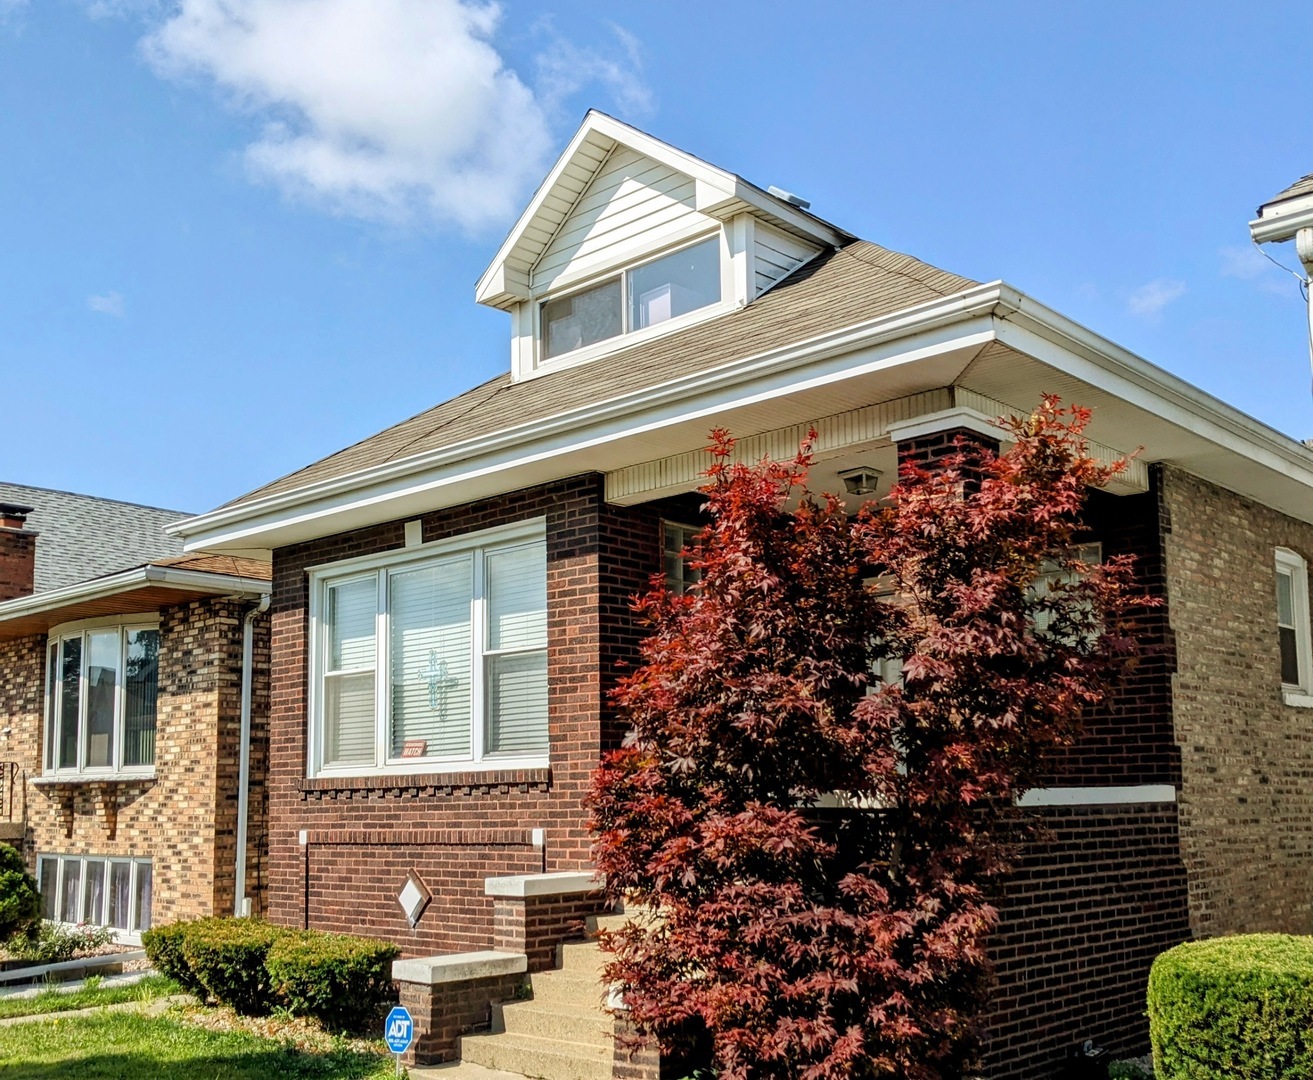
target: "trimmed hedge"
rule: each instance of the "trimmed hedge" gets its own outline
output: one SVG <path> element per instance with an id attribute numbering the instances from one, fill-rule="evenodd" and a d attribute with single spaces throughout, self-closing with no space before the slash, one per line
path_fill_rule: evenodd
<path id="1" fill-rule="evenodd" d="M 1148 1007 L 1155 1066 L 1159 1080 L 1305 1080 L 1313 1075 L 1313 938 L 1260 933 L 1182 944 L 1157 957 L 1151 969 L 1148 988 Z"/>
<path id="2" fill-rule="evenodd" d="M 266 965 L 274 990 L 294 1013 L 314 1016 L 331 1030 L 364 1031 L 380 1017 L 383 1005 L 394 1000 L 391 965 L 401 951 L 390 943 L 366 938 L 309 931 L 280 937 L 269 949 Z"/>
<path id="3" fill-rule="evenodd" d="M 265 965 L 266 957 L 275 940 L 291 932 L 256 919 L 204 919 L 188 927 L 183 934 L 181 951 L 194 979 L 219 1002 L 244 1015 L 265 1015 L 277 1004 Z"/>
<path id="4" fill-rule="evenodd" d="M 196 977 L 183 952 L 186 936 L 203 923 L 217 921 L 212 918 L 177 922 L 143 931 L 141 935 L 143 948 L 148 958 L 157 971 L 175 981 L 184 991 L 204 997 L 205 989 Z"/>

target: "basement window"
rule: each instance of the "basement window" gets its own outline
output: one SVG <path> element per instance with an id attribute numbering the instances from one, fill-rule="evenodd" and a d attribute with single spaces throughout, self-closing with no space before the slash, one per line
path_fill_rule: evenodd
<path id="1" fill-rule="evenodd" d="M 91 624 L 69 625 L 51 632 L 47 654 L 45 775 L 77 777 L 147 772 L 154 766 L 158 684 L 159 624 L 95 621 Z"/>
<path id="2" fill-rule="evenodd" d="M 632 268 L 606 280 L 561 297 L 551 298 L 541 305 L 542 358 L 550 359 L 617 337 L 653 327 L 717 303 L 721 300 L 720 236 L 716 235 Z"/>
<path id="3" fill-rule="evenodd" d="M 548 747 L 547 622 L 546 547 L 542 519 L 331 566 L 312 571 L 312 623 L 314 628 L 310 775 L 457 771 L 474 767 L 516 768 L 545 766 Z"/>
<path id="4" fill-rule="evenodd" d="M 68 924 L 84 923 L 111 928 L 123 935 L 134 936 L 151 927 L 151 908 L 153 877 L 152 861 L 148 859 L 73 855 L 40 855 L 37 866 L 43 919 Z"/>
<path id="5" fill-rule="evenodd" d="M 1310 655 L 1309 593 L 1306 562 L 1299 554 L 1279 547 L 1275 552 L 1276 586 L 1276 617 L 1279 648 L 1281 682 L 1289 700 L 1291 695 L 1310 695 L 1313 664 Z"/>

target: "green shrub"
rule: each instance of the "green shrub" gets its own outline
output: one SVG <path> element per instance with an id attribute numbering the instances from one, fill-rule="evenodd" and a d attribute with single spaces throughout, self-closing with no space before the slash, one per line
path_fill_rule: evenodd
<path id="1" fill-rule="evenodd" d="M 193 977 L 213 998 L 245 1015 L 266 1015 L 275 1003 L 264 961 L 274 941 L 290 932 L 254 919 L 223 918 L 196 921 L 182 932 L 183 957 Z"/>
<path id="2" fill-rule="evenodd" d="M 392 961 L 400 955 L 400 950 L 390 943 L 360 937 L 311 931 L 305 931 L 283 936 L 269 950 L 266 965 L 273 988 L 295 1014 L 314 1016 L 330 1030 L 365 1031 L 380 1015 L 384 1004 L 395 1000 L 391 971 Z"/>
<path id="3" fill-rule="evenodd" d="M 27 871 L 21 855 L 13 846 L 0 842 L 0 941 L 5 941 L 16 935 L 28 933 L 37 925 L 41 914 L 41 898 L 36 881 Z"/>
<path id="4" fill-rule="evenodd" d="M 1148 1005 L 1154 1061 L 1159 1080 L 1301 1080 L 1313 1076 L 1313 938 L 1271 934 L 1219 938 L 1177 946 L 1156 958 L 1149 977 Z"/>
<path id="5" fill-rule="evenodd" d="M 142 944 L 147 956 L 157 971 L 173 980 L 186 992 L 203 997 L 206 993 L 205 988 L 196 977 L 184 954 L 184 943 L 189 932 L 200 924 L 214 921 L 212 918 L 177 922 L 143 931 Z"/>

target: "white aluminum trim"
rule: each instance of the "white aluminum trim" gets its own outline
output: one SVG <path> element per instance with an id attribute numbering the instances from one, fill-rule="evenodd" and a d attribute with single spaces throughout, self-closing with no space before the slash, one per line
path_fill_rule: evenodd
<path id="1" fill-rule="evenodd" d="M 949 430 L 964 429 L 973 431 L 1001 444 L 1005 439 L 1006 433 L 992 417 L 969 407 L 958 406 L 917 417 L 890 425 L 887 433 L 894 442 L 901 442 Z"/>
<path id="2" fill-rule="evenodd" d="M 271 592 L 271 582 L 237 576 L 152 566 L 146 566 L 0 603 L 0 622 L 26 616 L 61 607 L 103 598 L 134 589 L 153 585 L 198 591 L 216 595 L 260 596 Z"/>
<path id="3" fill-rule="evenodd" d="M 1250 222 L 1249 227 L 1252 239 L 1256 243 L 1284 242 L 1293 238 L 1301 228 L 1313 226 L 1313 199 L 1306 197 L 1302 200 L 1291 200 L 1292 204 L 1290 208 L 1283 211 L 1276 211 L 1275 207 L 1282 204 L 1272 204 L 1274 211 Z"/>
<path id="4" fill-rule="evenodd" d="M 1020 807 L 1075 806 L 1176 803 L 1177 798 L 1176 786 L 1169 784 L 1150 784 L 1146 785 L 1095 787 L 1060 787 L 1033 789 L 1018 798 L 1016 803 Z"/>

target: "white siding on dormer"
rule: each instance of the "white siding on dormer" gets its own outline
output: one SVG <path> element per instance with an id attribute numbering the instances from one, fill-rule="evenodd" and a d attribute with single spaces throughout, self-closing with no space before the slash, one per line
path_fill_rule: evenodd
<path id="1" fill-rule="evenodd" d="M 539 259 L 532 273 L 532 287 L 537 294 L 546 291 L 568 268 L 571 275 L 633 262 L 644 251 L 657 249 L 674 238 L 717 223 L 694 209 L 695 186 L 692 178 L 619 144 L 599 170 Z"/>
<path id="2" fill-rule="evenodd" d="M 795 269 L 816 255 L 820 248 L 758 221 L 755 227 L 755 244 L 753 266 L 755 277 L 755 294 L 760 295 Z"/>

